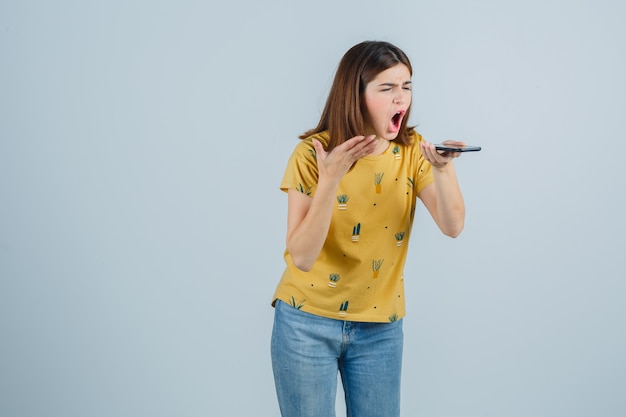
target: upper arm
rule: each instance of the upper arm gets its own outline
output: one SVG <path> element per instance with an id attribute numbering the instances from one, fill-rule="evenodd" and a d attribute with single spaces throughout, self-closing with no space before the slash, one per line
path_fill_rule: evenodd
<path id="1" fill-rule="evenodd" d="M 298 227 L 306 215 L 311 205 L 312 199 L 311 197 L 295 189 L 290 189 L 287 191 L 288 197 L 287 229 L 287 242 L 291 235 Z"/>
<path id="2" fill-rule="evenodd" d="M 463 228 L 465 212 L 462 197 L 443 200 L 437 191 L 436 185 L 433 183 L 423 189 L 419 196 L 423 203 L 427 208 L 435 223 L 444 234 L 453 238 L 458 236 L 461 232 Z"/>
<path id="3" fill-rule="evenodd" d="M 418 196 L 432 217 L 436 224 L 439 224 L 438 218 L 437 203 L 437 199 L 435 185 L 433 182 L 424 188 L 419 194 Z"/>

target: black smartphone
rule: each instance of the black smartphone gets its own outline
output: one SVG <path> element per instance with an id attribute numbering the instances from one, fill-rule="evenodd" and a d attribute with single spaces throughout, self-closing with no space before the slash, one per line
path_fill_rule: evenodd
<path id="1" fill-rule="evenodd" d="M 451 152 L 471 152 L 480 151 L 482 147 L 478 146 L 469 146 L 467 145 L 463 147 L 456 147 L 453 145 L 439 144 L 435 144 L 436 151 L 437 150 Z"/>

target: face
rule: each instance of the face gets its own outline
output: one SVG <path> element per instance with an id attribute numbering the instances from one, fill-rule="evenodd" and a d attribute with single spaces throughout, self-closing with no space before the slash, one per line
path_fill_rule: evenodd
<path id="1" fill-rule="evenodd" d="M 410 74 L 408 68 L 402 64 L 398 64 L 378 74 L 375 79 L 368 83 L 363 94 L 367 112 L 365 116 L 366 124 L 366 135 L 376 134 L 378 138 L 392 140 L 397 137 L 403 119 L 411 103 L 412 96 Z"/>

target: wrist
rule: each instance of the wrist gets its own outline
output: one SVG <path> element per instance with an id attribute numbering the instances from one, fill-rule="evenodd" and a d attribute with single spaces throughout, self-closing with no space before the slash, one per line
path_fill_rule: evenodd
<path id="1" fill-rule="evenodd" d="M 325 176 L 320 176 L 318 180 L 318 182 L 317 187 L 319 191 L 320 188 L 324 189 L 336 191 L 338 189 L 340 182 L 340 178 L 329 177 Z"/>
<path id="2" fill-rule="evenodd" d="M 449 162 L 437 163 L 431 163 L 433 170 L 433 171 L 444 172 L 448 171 L 452 169 L 452 161 L 447 161 Z"/>

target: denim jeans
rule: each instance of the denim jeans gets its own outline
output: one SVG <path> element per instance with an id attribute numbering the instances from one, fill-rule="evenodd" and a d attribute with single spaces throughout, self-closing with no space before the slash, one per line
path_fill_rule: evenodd
<path id="1" fill-rule="evenodd" d="M 337 320 L 306 313 L 278 300 L 276 304 L 271 344 L 272 363 L 279 406 L 283 417 L 334 417 L 337 388 L 337 373 L 340 373 L 344 391 L 348 417 L 398 417 L 400 413 L 400 387 L 403 337 L 402 320 L 389 323 L 368 323 Z"/>

